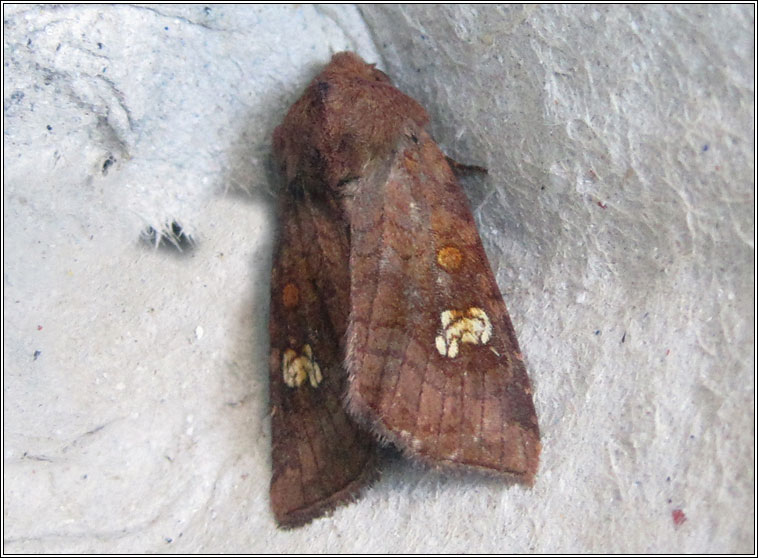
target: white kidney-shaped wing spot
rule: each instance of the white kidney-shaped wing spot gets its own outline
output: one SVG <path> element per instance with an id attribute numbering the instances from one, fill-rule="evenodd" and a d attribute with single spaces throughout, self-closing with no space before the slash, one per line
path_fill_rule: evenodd
<path id="1" fill-rule="evenodd" d="M 485 345 L 490 339 L 492 335 L 492 326 L 489 318 L 482 308 L 473 307 L 466 310 L 447 310 L 442 312 L 440 316 L 441 328 L 435 340 L 435 346 L 440 354 L 449 358 L 454 358 L 458 355 L 460 343 L 478 344 Z"/>
<path id="2" fill-rule="evenodd" d="M 286 385 L 292 388 L 300 387 L 305 381 L 307 377 L 312 387 L 316 388 L 322 382 L 323 378 L 320 368 L 313 356 L 312 350 L 309 344 L 304 344 L 300 356 L 294 349 L 286 349 L 283 354 L 282 363 L 283 378 Z"/>

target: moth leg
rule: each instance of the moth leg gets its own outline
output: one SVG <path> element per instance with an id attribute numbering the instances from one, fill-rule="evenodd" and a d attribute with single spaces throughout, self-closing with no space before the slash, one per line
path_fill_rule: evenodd
<path id="1" fill-rule="evenodd" d="M 465 164 L 459 162 L 448 156 L 445 156 L 445 159 L 454 173 L 459 177 L 470 174 L 488 174 L 488 169 L 482 166 Z"/>

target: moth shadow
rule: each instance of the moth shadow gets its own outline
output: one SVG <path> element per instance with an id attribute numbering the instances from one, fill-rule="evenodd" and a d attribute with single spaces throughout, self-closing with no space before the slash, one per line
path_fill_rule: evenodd
<path id="1" fill-rule="evenodd" d="M 269 382 L 269 330 L 270 288 L 273 248 L 278 226 L 276 211 L 275 186 L 277 179 L 271 148 L 270 138 L 280 116 L 275 111 L 275 100 L 272 96 L 268 101 L 264 98 L 259 107 L 240 118 L 235 129 L 236 136 L 230 141 L 227 163 L 215 196 L 237 206 L 235 231 L 231 237 L 239 245 L 252 235 L 257 237 L 254 246 L 232 246 L 231 250 L 247 253 L 243 275 L 239 280 L 245 283 L 244 293 L 233 315 L 227 316 L 227 326 L 238 343 L 229 350 L 234 355 L 228 373 L 240 379 L 236 400 L 226 402 L 227 406 L 248 415 L 240 419 L 246 426 L 244 452 L 270 470 L 271 466 L 271 434 Z M 240 439 L 236 433 L 230 433 L 229 444 L 236 445 L 235 451 L 239 450 Z M 260 114 L 275 114 L 263 120 Z"/>
<path id="2" fill-rule="evenodd" d="M 520 484 L 517 480 L 492 473 L 467 469 L 460 467 L 443 467 L 430 465 L 404 455 L 402 451 L 390 445 L 380 447 L 379 467 L 381 472 L 381 479 L 377 485 L 377 489 L 389 492 L 396 490 L 402 490 L 408 492 L 414 492 L 432 487 L 436 490 L 447 488 L 474 492 L 483 488 L 494 491 L 510 488 Z"/>

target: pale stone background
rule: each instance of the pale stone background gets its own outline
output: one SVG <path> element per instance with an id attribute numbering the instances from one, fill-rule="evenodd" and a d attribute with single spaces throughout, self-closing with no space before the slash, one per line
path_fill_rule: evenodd
<path id="1" fill-rule="evenodd" d="M 4 6 L 4 424 L 4 552 L 754 552 L 755 492 L 754 289 L 754 6 L 269 6 Z M 298 531 L 277 531 L 268 507 L 269 441 L 266 322 L 273 232 L 270 132 L 331 52 L 353 49 L 380 66 L 430 111 L 434 135 L 451 157 L 488 166 L 491 174 L 465 183 L 527 359 L 543 434 L 543 457 L 535 488 L 508 487 L 478 478 L 442 476 L 397 460 L 386 463 L 384 477 L 360 501 Z M 139 239 L 141 230 L 177 222 L 195 239 L 195 247 L 153 249 Z M 673 510 L 682 510 L 687 520 L 677 527 Z"/>

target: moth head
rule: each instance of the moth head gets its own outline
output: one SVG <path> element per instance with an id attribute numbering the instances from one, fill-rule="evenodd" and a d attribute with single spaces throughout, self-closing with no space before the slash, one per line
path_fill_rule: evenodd
<path id="1" fill-rule="evenodd" d="M 390 78 L 382 71 L 375 68 L 375 64 L 368 64 L 356 54 L 351 52 L 340 52 L 333 56 L 324 74 L 328 72 L 333 75 L 340 75 L 352 77 L 352 78 L 391 84 Z"/>
<path id="2" fill-rule="evenodd" d="M 343 52 L 335 55 L 323 71 L 314 78 L 302 96 L 292 107 L 279 127 L 274 131 L 274 151 L 287 184 L 298 183 L 309 189 L 339 192 L 345 181 L 362 176 L 367 166 L 386 157 L 393 150 L 409 124 L 423 128 L 428 121 L 428 114 L 415 100 L 393 87 L 385 74 L 353 53 Z"/>

